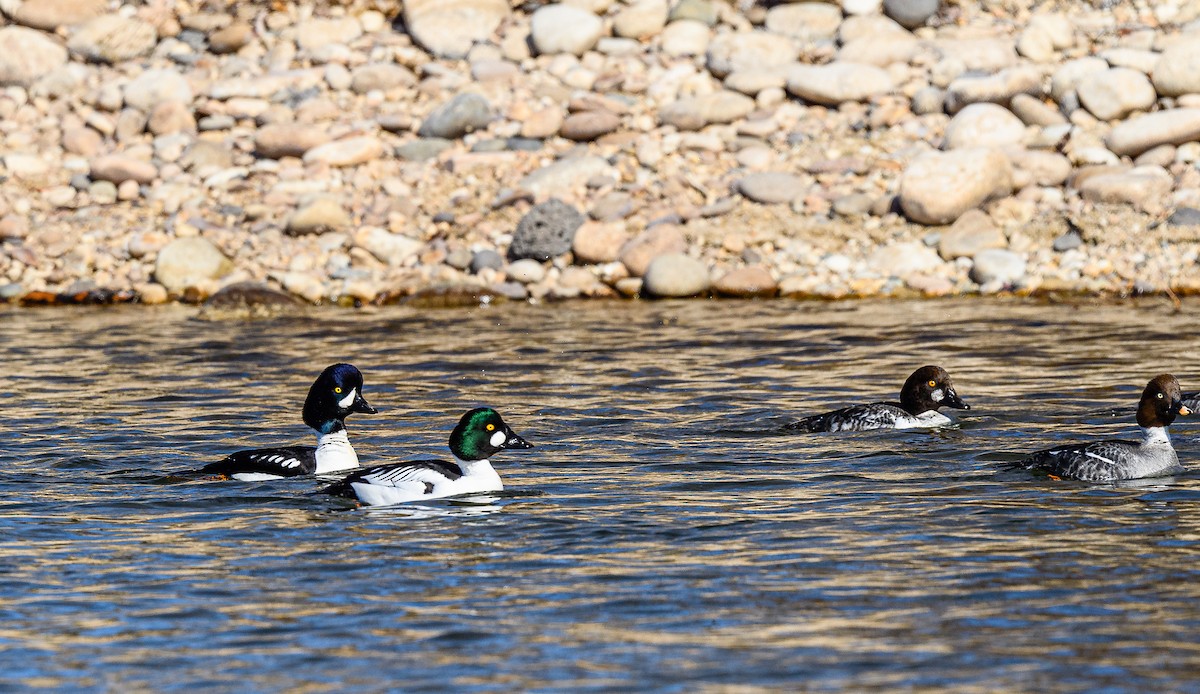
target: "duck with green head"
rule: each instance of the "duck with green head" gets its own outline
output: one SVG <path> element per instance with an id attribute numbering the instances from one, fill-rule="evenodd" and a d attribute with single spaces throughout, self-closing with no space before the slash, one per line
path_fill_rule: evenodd
<path id="1" fill-rule="evenodd" d="M 321 491 L 331 494 L 356 499 L 365 504 L 376 506 L 476 493 L 502 491 L 503 483 L 489 461 L 491 456 L 504 449 L 526 449 L 534 447 L 513 431 L 493 408 L 476 408 L 464 414 L 450 435 L 449 446 L 455 460 L 451 462 L 436 460 L 422 460 L 380 465 L 360 470 Z"/>

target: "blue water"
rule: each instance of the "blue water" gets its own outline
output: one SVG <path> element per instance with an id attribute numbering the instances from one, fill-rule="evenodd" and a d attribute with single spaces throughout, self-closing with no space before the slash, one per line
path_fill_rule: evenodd
<path id="1" fill-rule="evenodd" d="M 1023 452 L 1084 438 L 1136 435 L 1131 412 L 1147 379 L 1170 370 L 1191 390 L 1200 389 L 1200 362 L 1189 345 L 1199 326 L 1189 303 L 1179 313 L 1163 302 L 1069 306 L 973 301 L 910 303 L 697 302 L 594 303 L 445 310 L 314 311 L 310 316 L 251 322 L 199 322 L 192 308 L 6 309 L 0 316 L 8 385 L 0 398 L 0 689 L 7 691 L 720 691 L 743 686 L 753 691 L 1195 691 L 1200 689 L 1200 421 L 1179 420 L 1172 432 L 1186 475 L 1121 486 L 1056 482 L 1002 469 Z M 537 448 L 494 458 L 508 490 L 490 502 L 447 501 L 363 510 L 317 494 L 315 479 L 252 483 L 204 481 L 185 474 L 238 448 L 310 442 L 298 411 L 313 377 L 336 360 L 358 364 L 377 415 L 349 419 L 350 436 L 365 463 L 445 454 L 445 438 L 463 410 L 488 403 Z M 907 373 L 926 362 L 943 365 L 972 409 L 946 430 L 820 435 L 781 433 L 778 427 L 796 417 L 855 402 L 894 398 Z"/>

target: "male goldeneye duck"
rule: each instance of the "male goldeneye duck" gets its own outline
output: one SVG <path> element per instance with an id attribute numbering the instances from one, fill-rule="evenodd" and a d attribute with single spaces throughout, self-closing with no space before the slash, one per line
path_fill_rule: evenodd
<path id="1" fill-rule="evenodd" d="M 322 490 L 326 493 L 356 499 L 368 505 L 386 505 L 472 493 L 499 491 L 503 489 L 503 483 L 489 461 L 490 456 L 504 449 L 526 449 L 534 447 L 513 431 L 492 408 L 476 408 L 464 414 L 450 435 L 449 446 L 455 461 L 423 460 L 381 465 L 365 468 Z"/>
<path id="2" fill-rule="evenodd" d="M 902 388 L 899 403 L 887 402 L 852 406 L 819 415 L 810 416 L 785 426 L 786 429 L 813 432 L 857 431 L 877 429 L 893 429 L 935 427 L 951 424 L 952 420 L 937 411 L 942 406 L 963 409 L 971 409 L 956 393 L 949 375 L 945 370 L 937 366 L 924 366 L 917 370 L 907 379 Z"/>
<path id="3" fill-rule="evenodd" d="M 1148 383 L 1141 397 L 1137 411 L 1137 421 L 1145 434 L 1142 442 L 1107 440 L 1085 444 L 1065 445 L 1038 452 L 1018 463 L 1020 467 L 1042 471 L 1057 479 L 1071 479 L 1094 482 L 1107 482 L 1173 475 L 1182 471 L 1176 454 L 1170 442 L 1166 427 L 1179 415 L 1187 416 L 1192 410 L 1185 404 L 1179 383 L 1173 375 L 1164 374 L 1156 377 Z"/>
<path id="4" fill-rule="evenodd" d="M 340 363 L 327 367 L 311 386 L 303 408 L 303 421 L 318 434 L 317 446 L 295 446 L 237 451 L 219 462 L 206 465 L 201 472 L 247 481 L 265 480 L 311 474 L 324 474 L 354 468 L 359 465 L 357 456 L 347 437 L 344 421 L 352 412 L 374 414 L 378 411 L 368 404 L 362 395 L 363 379 L 358 369 L 350 364 Z"/>

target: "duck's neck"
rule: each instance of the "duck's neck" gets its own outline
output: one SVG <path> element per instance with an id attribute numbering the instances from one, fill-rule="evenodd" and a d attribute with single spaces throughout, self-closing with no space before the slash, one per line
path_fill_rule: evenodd
<path id="1" fill-rule="evenodd" d="M 347 433 L 344 427 L 338 427 L 333 431 L 326 433 L 318 433 L 318 441 L 316 455 L 316 465 L 315 474 L 321 474 L 354 468 L 359 465 L 358 458 L 348 439 Z"/>
<path id="2" fill-rule="evenodd" d="M 464 476 L 478 476 L 487 475 L 498 476 L 488 459 L 472 460 L 464 460 L 454 455 L 456 462 L 463 471 Z"/>
<path id="3" fill-rule="evenodd" d="M 1170 440 L 1166 427 L 1142 427 L 1144 435 L 1143 445 L 1170 445 Z"/>

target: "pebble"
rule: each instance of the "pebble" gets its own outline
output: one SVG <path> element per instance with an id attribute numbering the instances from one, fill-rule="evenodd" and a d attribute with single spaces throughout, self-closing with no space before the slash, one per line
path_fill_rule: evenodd
<path id="1" fill-rule="evenodd" d="M 739 179 L 735 184 L 736 191 L 752 201 L 767 204 L 789 203 L 808 190 L 805 180 L 799 176 L 783 172 L 760 172 L 750 174 Z"/>
<path id="2" fill-rule="evenodd" d="M 406 0 L 403 4 L 405 26 L 412 37 L 423 47 L 438 57 L 454 59 L 465 58 L 475 42 L 487 41 L 496 29 L 511 14 L 508 0 L 458 0 L 452 3 L 441 0 Z"/>
<path id="3" fill-rule="evenodd" d="M 597 156 L 581 156 L 559 160 L 530 173 L 521 180 L 520 187 L 537 196 L 548 196 L 569 194 L 581 187 L 588 181 L 598 177 L 609 177 L 614 175 L 614 170 L 605 159 Z"/>
<path id="4" fill-rule="evenodd" d="M 277 123 L 259 128 L 255 136 L 255 150 L 259 156 L 271 159 L 279 159 L 285 157 L 301 157 L 310 150 L 330 141 L 330 136 L 325 128 L 314 124 L 294 123 Z"/>
<path id="5" fill-rule="evenodd" d="M 872 65 L 838 62 L 824 65 L 798 65 L 790 69 L 788 74 L 787 91 L 793 95 L 810 102 L 825 105 L 834 105 L 854 101 L 862 101 L 891 92 L 895 87 L 889 72 Z"/>
<path id="6" fill-rule="evenodd" d="M 672 22 L 666 26 L 661 35 L 660 40 L 661 50 L 667 55 L 672 57 L 693 56 L 706 54 L 711 38 L 711 31 L 708 24 L 700 21 L 689 19 L 679 19 Z"/>
<path id="7" fill-rule="evenodd" d="M 1153 70 L 1153 85 L 1159 96 L 1172 97 L 1188 94 L 1200 93 L 1200 43 L 1194 34 L 1192 40 L 1180 41 L 1166 48 L 1158 59 Z"/>
<path id="8" fill-rule="evenodd" d="M 767 267 L 760 265 L 752 265 L 733 270 L 721 276 L 713 285 L 713 289 L 719 294 L 725 296 L 744 298 L 767 298 L 775 296 L 778 292 L 779 286 Z"/>
<path id="9" fill-rule="evenodd" d="M 1000 104 L 1008 104 L 1018 95 L 1041 95 L 1043 78 L 1041 71 L 1031 66 L 1020 66 L 1001 70 L 995 74 L 983 75 L 969 74 L 955 78 L 948 87 L 946 102 L 948 112 L 955 113 L 970 104 L 985 102 Z"/>
<path id="10" fill-rule="evenodd" d="M 448 139 L 457 139 L 466 134 L 485 127 L 492 119 L 491 106 L 486 98 L 476 93 L 463 93 L 457 95 L 431 112 L 422 123 L 418 134 L 424 137 L 436 137 Z"/>
<path id="11" fill-rule="evenodd" d="M 642 291 L 647 295 L 663 298 L 678 298 L 694 296 L 705 292 L 709 289 L 711 282 L 706 264 L 681 253 L 664 253 L 651 261 L 642 278 Z"/>
<path id="12" fill-rule="evenodd" d="M 614 222 L 605 223 L 593 221 L 589 221 L 582 224 L 575 232 L 571 249 L 577 262 L 592 264 L 610 263 L 618 260 L 622 247 L 631 239 L 624 223 Z"/>
<path id="13" fill-rule="evenodd" d="M 1090 56 L 1067 61 L 1060 66 L 1052 73 L 1050 94 L 1061 105 L 1068 100 L 1069 96 L 1074 93 L 1079 82 L 1089 74 L 1104 72 L 1109 69 L 1108 63 L 1100 58 Z"/>
<path id="14" fill-rule="evenodd" d="M 1027 94 L 1016 94 L 1011 100 L 1009 106 L 1013 113 L 1027 125 L 1046 126 L 1065 124 L 1066 119 L 1056 106 L 1047 103 L 1041 99 Z"/>
<path id="15" fill-rule="evenodd" d="M 883 0 L 883 10 L 886 15 L 907 29 L 913 29 L 924 25 L 938 10 L 940 0 Z"/>
<path id="16" fill-rule="evenodd" d="M 349 88 L 357 94 L 366 94 L 374 90 L 386 91 L 402 87 L 412 86 L 416 84 L 416 78 L 411 71 L 400 65 L 389 63 L 373 63 L 354 68 L 350 73 Z"/>
<path id="17" fill-rule="evenodd" d="M 104 0 L 25 0 L 13 7 L 11 2 L 3 8 L 6 14 L 17 24 L 52 33 L 62 27 L 86 21 L 104 14 L 109 4 Z"/>
<path id="18" fill-rule="evenodd" d="M 530 258 L 538 260 L 548 260 L 571 250 L 576 231 L 584 222 L 584 216 L 575 208 L 558 199 L 551 199 L 533 208 L 523 216 L 517 225 L 509 251 L 509 256 L 517 259 Z"/>
<path id="19" fill-rule="evenodd" d="M 323 164 L 334 167 L 343 167 L 356 166 L 377 159 L 383 155 L 384 149 L 382 142 L 373 136 L 358 136 L 330 142 L 316 146 L 306 151 L 302 158 L 305 164 Z"/>
<path id="20" fill-rule="evenodd" d="M 1113 127 L 1107 138 L 1107 147 L 1116 154 L 1123 156 L 1136 156 L 1154 147 L 1166 144 L 1179 144 L 1200 140 L 1200 108 L 1178 108 L 1148 114 L 1125 121 Z"/>
<path id="21" fill-rule="evenodd" d="M 1069 230 L 1054 239 L 1052 246 L 1053 250 L 1057 252 L 1064 252 L 1078 248 L 1083 245 L 1083 240 L 1079 233 L 1073 230 Z"/>
<path id="22" fill-rule="evenodd" d="M 116 14 L 106 14 L 87 21 L 76 28 L 67 43 L 69 51 L 89 61 L 108 63 L 117 63 L 142 56 L 150 52 L 158 42 L 156 29 L 150 24 L 141 20 Z"/>
<path id="23" fill-rule="evenodd" d="M 1076 91 L 1081 105 L 1099 120 L 1110 120 L 1123 118 L 1135 111 L 1144 111 L 1153 106 L 1157 98 L 1156 90 L 1146 75 L 1132 69 L 1120 67 L 1085 75 L 1076 85 Z"/>
<path id="24" fill-rule="evenodd" d="M 669 11 L 668 22 L 685 21 L 697 21 L 707 26 L 714 26 L 718 20 L 718 15 L 716 4 L 711 0 L 678 0 Z"/>
<path id="25" fill-rule="evenodd" d="M 352 222 L 350 214 L 336 201 L 329 198 L 320 197 L 300 207 L 292 214 L 287 223 L 287 232 L 293 235 L 303 235 L 321 233 L 341 230 L 349 227 Z"/>
<path id="26" fill-rule="evenodd" d="M 711 124 L 729 123 L 744 117 L 751 113 L 755 108 L 754 100 L 743 94 L 726 90 L 722 90 L 714 93 L 682 99 L 668 105 L 660 110 L 659 118 L 662 123 L 672 125 L 681 130 L 699 130 Z"/>
<path id="27" fill-rule="evenodd" d="M 502 256 L 494 250 L 489 249 L 485 249 L 476 252 L 473 256 L 470 265 L 470 271 L 474 274 L 478 275 L 485 270 L 498 270 L 504 267 L 504 260 Z"/>
<path id="28" fill-rule="evenodd" d="M 974 256 L 974 260 L 970 273 L 971 280 L 981 285 L 989 284 L 994 282 L 1009 285 L 1016 283 L 1025 276 L 1027 265 L 1025 258 L 1020 254 L 1008 250 L 996 249 L 987 249 L 981 251 Z"/>
<path id="29" fill-rule="evenodd" d="M 835 36 L 842 19 L 842 12 L 837 6 L 819 2 L 800 2 L 796 3 L 776 5 L 767 11 L 765 22 L 767 30 L 775 33 L 793 37 L 806 43 L 831 39 Z"/>
<path id="30" fill-rule="evenodd" d="M 947 124 L 945 132 L 945 148 L 949 150 L 984 147 L 1003 147 L 1020 144 L 1025 139 L 1025 126 L 1023 122 L 1004 107 L 990 103 L 974 103 L 964 108 Z"/>
<path id="31" fill-rule="evenodd" d="M 1012 186 L 1012 168 L 1007 158 L 995 149 L 959 149 L 943 153 L 928 153 L 919 157 L 910 164 L 901 177 L 899 192 L 900 206 L 908 218 L 922 224 L 937 225 L 951 223 L 968 210 L 975 208 L 990 198 L 1010 194 Z"/>
<path id="32" fill-rule="evenodd" d="M 546 270 L 542 263 L 533 259 L 521 259 L 510 263 L 506 269 L 507 278 L 511 281 L 517 282 L 526 285 L 540 282 L 546 277 Z"/>
<path id="33" fill-rule="evenodd" d="M 1122 172 L 1107 173 L 1088 177 L 1078 186 L 1082 198 L 1095 202 L 1128 204 L 1143 209 L 1148 209 L 1155 205 L 1160 205 L 1170 192 L 1174 183 L 1173 177 L 1161 167 L 1145 166 Z"/>
<path id="34" fill-rule="evenodd" d="M 887 277 L 905 277 L 912 274 L 932 271 L 941 266 L 942 262 L 937 252 L 921 243 L 911 242 L 904 242 L 888 246 L 879 247 L 871 253 L 867 260 L 868 265 L 881 274 Z"/>
<path id="35" fill-rule="evenodd" d="M 424 161 L 438 157 L 443 152 L 453 147 L 453 141 L 442 138 L 419 138 L 399 145 L 395 150 L 396 156 L 407 161 Z"/>
<path id="36" fill-rule="evenodd" d="M 133 180 L 140 184 L 150 184 L 158 177 L 158 169 L 150 162 L 119 154 L 97 157 L 90 163 L 90 174 L 93 180 L 107 181 L 117 184 L 127 180 Z"/>
<path id="37" fill-rule="evenodd" d="M 757 31 L 739 31 L 719 34 L 710 41 L 706 56 L 706 63 L 710 72 L 717 77 L 722 78 L 732 72 L 743 70 L 766 70 L 794 63 L 800 54 L 800 44 L 792 38 L 772 33 Z"/>
<path id="38" fill-rule="evenodd" d="M 687 249 L 687 242 L 678 226 L 671 224 L 659 224 L 647 229 L 629 241 L 620 249 L 618 259 L 633 276 L 643 276 L 652 261 L 658 256 L 670 253 L 684 253 Z"/>
<path id="39" fill-rule="evenodd" d="M 946 230 L 942 232 L 938 244 L 938 253 L 943 259 L 950 260 L 961 257 L 973 257 L 982 250 L 994 248 L 1006 248 L 1008 244 L 1004 234 L 986 213 L 979 210 L 969 210 L 961 216 Z"/>
<path id="40" fill-rule="evenodd" d="M 208 45 L 210 50 L 218 55 L 235 53 L 248 44 L 254 37 L 253 29 L 249 23 L 242 21 L 236 21 L 223 28 L 210 34 L 208 38 Z"/>
<path id="41" fill-rule="evenodd" d="M 620 117 L 613 113 L 605 111 L 586 111 L 572 114 L 564 119 L 558 134 L 569 140 L 585 142 L 594 140 L 602 136 L 615 131 L 620 127 Z"/>
<path id="42" fill-rule="evenodd" d="M 616 13 L 612 20 L 613 24 L 613 33 L 621 37 L 636 39 L 642 39 L 654 36 L 660 33 L 666 25 L 669 13 L 667 0 L 636 0 Z"/>
<path id="43" fill-rule="evenodd" d="M 358 230 L 353 237 L 355 245 L 367 251 L 381 261 L 393 267 L 399 267 L 408 259 L 417 255 L 424 246 L 421 241 L 399 234 L 391 233 L 384 229 L 377 227 L 365 227 Z"/>
<path id="44" fill-rule="evenodd" d="M 68 52 L 62 45 L 38 31 L 22 27 L 0 27 L 0 85 L 29 86 L 44 75 L 66 64 L 68 59 Z"/>
<path id="45" fill-rule="evenodd" d="M 594 46 L 604 32 L 604 22 L 592 12 L 565 4 L 552 4 L 542 6 L 534 12 L 530 20 L 531 42 L 539 54 L 549 54 L 564 53 L 576 55 L 582 55 Z"/>
<path id="46" fill-rule="evenodd" d="M 174 239 L 158 252 L 155 264 L 154 279 L 169 291 L 177 293 L 203 282 L 217 279 L 229 273 L 232 269 L 232 264 L 211 241 L 199 236 Z"/>
<path id="47" fill-rule="evenodd" d="M 297 24 L 295 28 L 295 40 L 298 47 L 303 50 L 311 52 L 329 45 L 346 45 L 358 39 L 362 34 L 362 26 L 355 17 L 342 17 L 340 18 L 314 18 L 305 20 Z"/>

